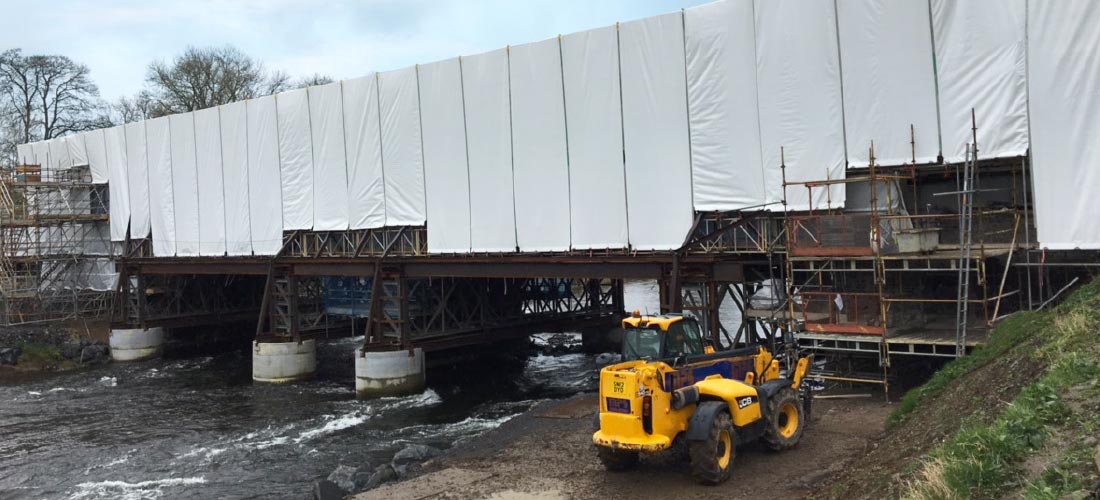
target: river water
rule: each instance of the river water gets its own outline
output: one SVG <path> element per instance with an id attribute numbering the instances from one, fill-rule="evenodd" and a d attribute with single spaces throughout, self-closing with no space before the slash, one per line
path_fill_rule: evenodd
<path id="1" fill-rule="evenodd" d="M 340 464 L 364 468 L 388 462 L 397 451 L 414 442 L 445 449 L 497 426 L 543 400 L 560 398 L 595 388 L 596 373 L 594 357 L 581 354 L 549 356 L 539 354 L 511 363 L 511 367 L 433 369 L 429 375 L 430 390 L 414 396 L 359 401 L 354 398 L 353 350 L 362 337 L 321 342 L 318 378 L 308 383 L 278 386 L 252 383 L 248 350 L 182 359 L 165 359 L 129 364 L 113 364 L 67 372 L 30 374 L 0 381 L 0 498 L 120 499 L 165 498 L 308 498 L 312 481 L 326 476 Z M 657 310 L 657 292 L 654 282 L 630 283 L 625 292 L 628 309 Z"/>

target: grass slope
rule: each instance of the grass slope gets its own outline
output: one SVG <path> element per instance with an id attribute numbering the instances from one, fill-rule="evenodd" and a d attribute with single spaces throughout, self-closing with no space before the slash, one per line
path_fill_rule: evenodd
<path id="1" fill-rule="evenodd" d="M 1100 282 L 1082 286 L 1053 311 L 1019 313 L 996 326 L 989 345 L 970 356 L 951 362 L 924 385 L 907 393 L 888 421 L 888 431 L 877 447 L 850 468 L 851 472 L 817 496 L 827 498 L 875 498 L 898 497 L 910 499 L 1017 498 L 1044 499 L 1100 497 L 1100 449 L 1097 444 L 1100 423 Z"/>

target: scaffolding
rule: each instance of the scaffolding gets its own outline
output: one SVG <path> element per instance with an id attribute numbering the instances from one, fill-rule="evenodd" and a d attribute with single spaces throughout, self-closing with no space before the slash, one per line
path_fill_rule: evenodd
<path id="1" fill-rule="evenodd" d="M 10 170 L 0 170 L 0 325 L 13 325 L 102 316 L 110 312 L 117 280 L 111 260 L 111 244 L 109 236 L 107 185 L 93 184 L 87 165 L 55 170 L 44 169 L 39 165 L 16 165 Z"/>
<path id="2" fill-rule="evenodd" d="M 1016 176 L 1025 172 L 1010 168 L 1010 188 L 978 190 L 976 147 L 962 165 L 904 165 L 886 168 L 877 167 L 872 144 L 867 172 L 851 172 L 846 179 L 794 182 L 783 179 L 785 208 L 788 188 L 804 188 L 813 207 L 814 191 L 842 184 L 849 193 L 866 189 L 866 206 L 833 207 L 805 212 L 784 212 L 787 243 L 786 267 L 789 297 L 782 315 L 802 345 L 833 364 L 821 371 L 821 379 L 850 383 L 872 383 L 888 387 L 892 356 L 957 357 L 987 342 L 991 324 L 1012 306 L 1002 299 L 1021 294 L 1023 283 L 1008 283 L 1008 270 L 1016 247 L 1031 245 L 1019 233 L 1027 232 L 1026 185 L 1016 183 Z M 1011 197 L 983 204 L 980 194 L 1012 189 Z M 1023 185 L 1025 204 L 1017 203 L 1016 191 Z M 851 364 L 854 355 L 874 363 Z M 927 192 L 949 184 L 949 192 Z M 919 185 L 921 179 L 932 181 L 927 188 Z M 1008 285 L 1021 289 L 1005 291 Z"/>

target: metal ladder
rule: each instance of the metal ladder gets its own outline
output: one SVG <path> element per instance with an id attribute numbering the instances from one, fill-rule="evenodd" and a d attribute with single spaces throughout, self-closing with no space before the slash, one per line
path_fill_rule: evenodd
<path id="1" fill-rule="evenodd" d="M 960 250 L 958 270 L 957 308 L 956 356 L 961 358 L 965 353 L 969 311 L 969 294 L 971 263 L 973 208 L 973 198 L 976 191 L 974 184 L 977 151 L 975 144 L 968 144 L 966 148 L 966 158 L 964 162 L 962 174 L 958 181 L 958 197 L 960 210 L 959 231 L 959 240 Z"/>

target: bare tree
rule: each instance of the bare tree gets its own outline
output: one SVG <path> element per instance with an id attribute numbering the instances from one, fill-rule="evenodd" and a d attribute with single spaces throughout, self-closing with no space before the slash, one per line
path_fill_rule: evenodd
<path id="1" fill-rule="evenodd" d="M 133 98 L 121 97 L 116 102 L 111 105 L 111 109 L 112 121 L 116 123 L 128 123 L 143 120 L 154 116 L 153 111 L 154 104 L 151 97 L 147 91 L 141 91 Z"/>
<path id="2" fill-rule="evenodd" d="M 217 48 L 189 48 L 169 64 L 158 62 L 150 64 L 146 78 L 148 96 L 151 102 L 150 117 L 192 111 L 275 93 L 289 88 L 290 77 L 280 72 L 268 72 L 262 64 L 231 46 Z"/>
<path id="3" fill-rule="evenodd" d="M 86 65 L 76 63 L 64 56 L 32 56 L 27 59 L 34 70 L 39 111 L 41 115 L 42 135 L 44 139 L 48 139 L 95 128 L 101 125 L 93 114 L 98 108 L 99 90 L 89 77 L 90 71 Z"/>
<path id="4" fill-rule="evenodd" d="M 315 86 L 328 84 L 334 81 L 330 76 L 315 73 L 313 75 L 299 79 L 294 86 L 295 88 L 299 88 L 311 86 Z"/>
<path id="5" fill-rule="evenodd" d="M 33 133 L 37 122 L 36 115 L 39 89 L 36 83 L 34 68 L 22 54 L 21 49 L 11 49 L 0 54 L 0 90 L 3 94 L 1 99 L 6 111 L 15 117 L 20 128 L 21 136 L 12 138 L 22 143 L 30 142 L 35 137 Z"/>
<path id="6" fill-rule="evenodd" d="M 102 127 L 110 124 L 103 109 L 96 85 L 92 82 L 87 66 L 77 63 L 66 57 L 53 55 L 37 55 L 25 56 L 19 48 L 0 53 L 0 154 L 7 156 L 17 144 L 58 137 L 71 133 Z"/>

